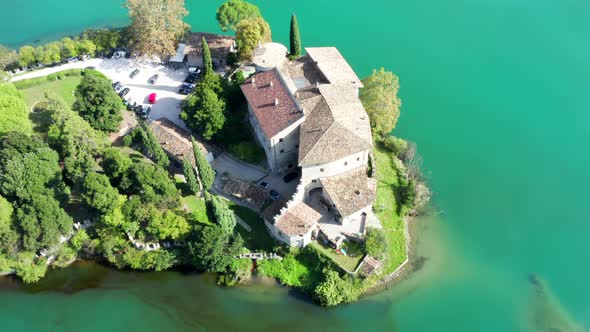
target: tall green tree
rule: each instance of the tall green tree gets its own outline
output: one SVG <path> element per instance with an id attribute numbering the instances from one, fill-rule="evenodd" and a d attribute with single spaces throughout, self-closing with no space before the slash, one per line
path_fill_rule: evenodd
<path id="1" fill-rule="evenodd" d="M 202 39 L 202 58 L 203 66 L 204 70 L 203 73 L 206 77 L 210 75 L 214 74 L 213 69 L 212 60 L 210 50 L 205 38 L 204 36 Z"/>
<path id="2" fill-rule="evenodd" d="M 78 48 L 78 53 L 87 55 L 92 56 L 95 54 L 97 47 L 94 42 L 88 39 L 84 39 L 80 41 L 79 42 L 77 46 Z"/>
<path id="3" fill-rule="evenodd" d="M 388 245 L 385 233 L 382 229 L 372 228 L 368 228 L 367 234 L 365 240 L 365 249 L 367 253 L 371 256 L 381 259 L 385 258 L 386 256 Z"/>
<path id="4" fill-rule="evenodd" d="M 150 158 L 154 160 L 157 164 L 166 169 L 169 166 L 170 160 L 168 156 L 155 136 L 147 124 L 143 123 L 138 127 L 136 127 L 136 135 L 138 135 L 140 139 L 144 149 L 144 153 Z"/>
<path id="5" fill-rule="evenodd" d="M 120 148 L 108 148 L 103 151 L 102 161 L 101 165 L 106 175 L 114 181 L 116 182 L 120 180 L 126 174 L 133 163 L 132 159 L 126 154 L 122 152 Z"/>
<path id="6" fill-rule="evenodd" d="M 199 239 L 200 240 L 190 244 L 190 249 L 196 265 L 201 267 L 210 272 L 226 272 L 228 268 L 233 262 L 235 255 L 238 255 L 243 245 L 243 240 L 239 234 L 235 236 L 226 232 L 218 226 L 208 226 L 202 229 Z"/>
<path id="7" fill-rule="evenodd" d="M 107 176 L 93 172 L 91 172 L 85 177 L 82 188 L 82 198 L 88 207 L 99 212 L 101 214 L 106 214 L 111 212 L 118 207 L 119 194 L 117 190 L 112 187 Z"/>
<path id="8" fill-rule="evenodd" d="M 124 107 L 119 97 L 112 88 L 110 82 L 107 78 L 96 75 L 85 75 L 78 86 L 75 91 L 76 100 L 72 109 L 77 112 L 95 129 L 112 132 L 117 130 L 122 119 L 121 111 Z"/>
<path id="9" fill-rule="evenodd" d="M 380 137 L 388 135 L 395 127 L 400 114 L 401 101 L 398 97 L 399 83 L 398 77 L 393 72 L 385 71 L 383 67 L 379 70 L 373 70 L 373 74 L 362 80 L 364 87 L 360 91 L 360 99 L 369 117 L 373 133 Z"/>
<path id="10" fill-rule="evenodd" d="M 177 43 L 182 35 L 188 30 L 188 25 L 183 22 L 183 18 L 189 14 L 184 5 L 184 0 L 127 0 L 126 5 L 129 11 L 129 15 L 131 22 L 129 31 L 131 34 L 129 42 L 132 49 L 142 55 L 151 56 L 157 56 L 161 57 L 174 54 L 176 50 Z"/>
<path id="11" fill-rule="evenodd" d="M 207 193 L 205 195 L 210 210 L 214 220 L 222 230 L 230 234 L 233 233 L 236 223 L 236 218 L 234 213 L 229 207 L 225 200 L 218 196 Z"/>
<path id="12" fill-rule="evenodd" d="M 182 162 L 183 170 L 187 184 L 193 194 L 196 194 L 200 192 L 200 187 L 196 177 L 195 171 L 188 158 L 184 158 Z"/>
<path id="13" fill-rule="evenodd" d="M 301 44 L 300 33 L 296 15 L 292 13 L 290 28 L 290 55 L 292 58 L 296 58 L 300 56 L 302 47 Z"/>
<path id="14" fill-rule="evenodd" d="M 210 190 L 211 187 L 215 179 L 215 172 L 205 157 L 195 140 L 192 137 L 192 142 L 194 155 L 199 177 L 203 186 L 204 190 Z"/>
<path id="15" fill-rule="evenodd" d="M 17 90 L 13 84 L 9 83 L 0 83 L 0 137 L 12 131 L 16 131 L 26 133 L 31 133 L 32 131 L 31 125 L 28 116 L 29 114 L 28 109 L 21 93 Z"/>
<path id="16" fill-rule="evenodd" d="M 270 25 L 261 17 L 254 17 L 252 18 L 244 19 L 239 22 L 236 27 L 236 39 L 238 56 L 243 60 L 247 60 L 251 59 L 253 50 L 257 47 L 259 43 L 263 43 L 270 42 L 272 39 Z"/>
<path id="17" fill-rule="evenodd" d="M 34 64 L 35 60 L 36 60 L 35 55 L 35 49 L 31 46 L 28 45 L 21 47 L 18 52 L 18 62 L 19 66 L 24 67 L 30 66 L 30 65 Z"/>
<path id="18" fill-rule="evenodd" d="M 220 27 L 222 31 L 232 30 L 236 30 L 236 26 L 241 20 L 251 18 L 258 17 L 262 17 L 260 11 L 258 7 L 248 2 L 241 0 L 230 0 L 225 2 L 218 8 L 216 16 Z"/>
<path id="19" fill-rule="evenodd" d="M 226 120 L 224 112 L 225 110 L 225 104 L 224 100 L 219 98 L 217 94 L 212 90 L 203 85 L 197 87 L 194 93 L 187 98 L 182 111 L 181 116 L 190 128 L 201 133 L 206 140 L 211 140 L 215 134 L 221 130 Z"/>

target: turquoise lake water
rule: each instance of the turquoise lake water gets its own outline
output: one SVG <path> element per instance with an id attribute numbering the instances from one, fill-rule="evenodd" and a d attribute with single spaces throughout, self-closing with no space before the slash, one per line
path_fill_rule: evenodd
<path id="1" fill-rule="evenodd" d="M 121 273 L 86 263 L 52 273 L 37 286 L 24 288 L 10 281 L 0 282 L 0 323 L 14 331 L 153 331 L 301 331 L 550 331 L 551 327 L 561 326 L 560 331 L 576 331 L 590 328 L 590 300 L 588 238 L 590 231 L 589 176 L 590 152 L 590 2 L 581 0 L 498 0 L 330 1 L 324 0 L 276 1 L 255 1 L 271 25 L 275 41 L 287 43 L 290 13 L 297 13 L 304 46 L 336 45 L 361 77 L 382 66 L 400 75 L 403 106 L 396 135 L 415 141 L 419 147 L 435 193 L 434 204 L 439 214 L 419 220 L 418 254 L 427 258 L 423 270 L 379 295 L 366 297 L 357 304 L 326 310 L 309 303 L 288 289 L 261 284 L 233 289 L 217 288 L 211 276 L 174 273 Z M 125 25 L 127 16 L 119 0 L 24 1 L 3 1 L 0 13 L 0 43 L 12 46 L 50 40 L 91 27 Z M 186 1 L 193 30 L 218 31 L 214 13 L 221 1 Z M 534 272 L 547 286 L 541 297 L 528 278 Z"/>

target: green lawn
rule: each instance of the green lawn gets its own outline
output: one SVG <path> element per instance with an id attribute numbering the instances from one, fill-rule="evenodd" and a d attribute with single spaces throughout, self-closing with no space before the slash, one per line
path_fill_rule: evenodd
<path id="1" fill-rule="evenodd" d="M 251 228 L 253 231 L 249 232 L 239 225 L 236 226 L 236 229 L 243 238 L 247 248 L 254 251 L 257 250 L 270 251 L 278 244 L 270 235 L 262 218 L 254 211 L 248 208 L 236 204 L 232 202 L 227 202 L 234 213 L 246 222 Z"/>
<path id="2" fill-rule="evenodd" d="M 373 151 L 376 160 L 377 176 L 378 181 L 377 186 L 377 197 L 374 205 L 374 209 L 385 230 L 389 246 L 389 258 L 384 266 L 383 273 L 388 274 L 394 271 L 406 258 L 404 223 L 402 218 L 397 213 L 397 205 L 394 190 L 398 185 L 397 171 L 394 166 L 390 153 L 386 151 L 380 146 L 376 145 Z"/>
<path id="3" fill-rule="evenodd" d="M 318 241 L 314 241 L 311 245 L 317 249 L 323 254 L 328 257 L 338 265 L 347 270 L 351 272 L 355 272 L 354 271 L 362 259 L 364 255 L 360 255 L 353 257 L 339 254 L 333 249 L 317 242 Z"/>
<path id="4" fill-rule="evenodd" d="M 44 93 L 47 91 L 51 91 L 62 97 L 71 107 L 75 100 L 73 92 L 82 79 L 82 76 L 69 76 L 60 80 L 52 81 L 47 81 L 35 86 L 20 90 L 23 94 L 27 105 L 30 107 L 37 102 L 44 99 Z"/>
<path id="5" fill-rule="evenodd" d="M 179 190 L 181 194 L 181 200 L 183 207 L 186 207 L 190 216 L 191 221 L 207 225 L 213 225 L 213 222 L 209 218 L 207 212 L 206 201 L 202 198 L 198 197 L 191 192 L 188 186 L 180 176 L 174 176 L 176 186 Z"/>

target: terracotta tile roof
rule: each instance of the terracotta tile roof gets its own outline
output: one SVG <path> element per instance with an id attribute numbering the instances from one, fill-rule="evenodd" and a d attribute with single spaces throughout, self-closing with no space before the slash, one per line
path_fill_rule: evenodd
<path id="1" fill-rule="evenodd" d="M 302 202 L 300 202 L 285 212 L 275 224 L 275 226 L 284 233 L 289 236 L 303 235 L 309 231 L 314 226 L 315 226 L 321 217 L 319 213 L 308 205 Z"/>
<path id="2" fill-rule="evenodd" d="M 344 217 L 348 216 L 372 204 L 375 198 L 376 192 L 376 180 L 368 177 L 366 167 L 360 167 L 337 176 L 322 178 L 320 180 L 324 191 L 331 199 L 339 213 Z"/>
<path id="3" fill-rule="evenodd" d="M 179 127 L 168 119 L 161 118 L 151 122 L 149 126 L 151 130 L 160 143 L 163 149 L 170 155 L 179 160 L 181 160 L 185 157 L 187 157 L 193 166 L 195 165 L 193 149 L 191 139 L 191 133 Z"/>
<path id="4" fill-rule="evenodd" d="M 275 67 L 274 69 L 256 74 L 248 79 L 241 87 L 241 89 L 252 109 L 262 129 L 267 138 L 273 137 L 303 117 L 303 113 L 299 110 L 286 85 L 281 78 L 278 71 Z"/>
<path id="5" fill-rule="evenodd" d="M 372 139 L 369 119 L 353 88 L 341 86 L 336 86 L 331 85 L 319 85 L 318 90 L 321 97 L 307 117 L 305 122 L 301 126 L 300 133 L 299 166 L 307 166 L 325 164 L 368 149 L 372 147 Z M 305 110 L 308 106 L 306 101 L 300 101 Z"/>
<path id="6" fill-rule="evenodd" d="M 230 52 L 235 41 L 233 37 L 225 35 L 199 32 L 195 32 L 190 34 L 187 38 L 186 42 L 185 53 L 196 56 L 201 56 L 202 52 L 202 38 L 205 37 L 208 46 L 209 46 L 212 57 L 220 58 L 224 58 Z"/>
<path id="7" fill-rule="evenodd" d="M 338 50 L 336 47 L 314 47 L 312 48 L 305 48 L 308 56 L 314 61 L 321 72 L 331 84 L 351 86 L 357 88 L 362 88 L 363 84 L 351 67 Z"/>

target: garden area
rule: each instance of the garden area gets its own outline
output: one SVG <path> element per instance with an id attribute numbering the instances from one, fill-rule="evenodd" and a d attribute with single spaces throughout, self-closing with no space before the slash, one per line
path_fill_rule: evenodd
<path id="1" fill-rule="evenodd" d="M 398 208 L 396 199 L 395 190 L 399 187 L 398 176 L 398 171 L 395 166 L 391 154 L 377 143 L 373 151 L 376 162 L 377 176 L 377 196 L 373 206 L 376 214 L 380 220 L 384 228 L 388 246 L 388 256 L 382 272 L 386 275 L 392 272 L 405 260 L 407 256 L 405 244 L 404 222 L 402 217 L 398 213 Z"/>
<path id="2" fill-rule="evenodd" d="M 346 241 L 343 245 L 343 249 L 347 252 L 347 256 L 338 252 L 332 248 L 317 241 L 313 241 L 311 245 L 317 249 L 321 253 L 329 258 L 336 263 L 336 264 L 349 272 L 354 272 L 357 267 L 363 258 L 365 254 L 359 244 L 354 243 L 350 241 Z"/>
<path id="3" fill-rule="evenodd" d="M 252 231 L 250 232 L 238 225 L 236 230 L 242 237 L 244 239 L 245 247 L 253 251 L 262 250 L 262 251 L 271 252 L 278 244 L 270 235 L 263 220 L 258 213 L 248 208 L 236 204 L 232 202 L 228 202 L 229 208 L 239 217 L 251 227 Z"/>

